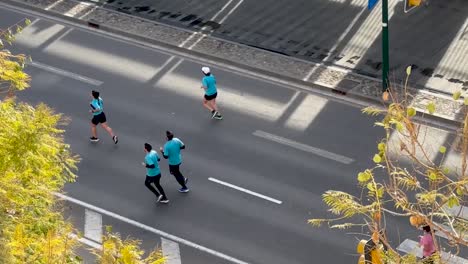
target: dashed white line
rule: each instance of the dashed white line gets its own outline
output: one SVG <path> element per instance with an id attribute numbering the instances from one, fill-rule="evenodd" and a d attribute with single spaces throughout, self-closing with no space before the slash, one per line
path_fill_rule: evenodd
<path id="1" fill-rule="evenodd" d="M 176 243 L 170 240 L 163 238 L 161 238 L 162 243 L 161 245 L 163 256 L 166 258 L 164 263 L 167 264 L 181 264 L 181 260 L 180 251 L 178 243 Z"/>
<path id="2" fill-rule="evenodd" d="M 93 85 L 98 86 L 102 84 L 104 82 L 90 78 L 74 73 L 67 71 L 54 67 L 35 61 L 33 61 L 28 64 L 34 67 L 48 71 L 59 75 L 73 79 Z"/>
<path id="3" fill-rule="evenodd" d="M 263 199 L 270 201 L 277 204 L 282 204 L 282 201 L 266 196 L 249 190 L 232 184 L 210 177 L 208 180 L 237 190 L 244 192 Z"/>
<path id="4" fill-rule="evenodd" d="M 249 264 L 249 263 L 227 255 L 187 240 L 170 234 L 166 232 L 162 231 L 146 225 L 120 215 L 95 206 L 79 200 L 60 193 L 54 193 L 54 195 L 62 199 L 79 205 L 83 207 L 94 211 L 111 217 L 134 226 L 155 234 L 162 236 L 171 240 L 178 243 L 191 247 L 212 255 L 231 262 L 237 264 Z"/>
<path id="5" fill-rule="evenodd" d="M 91 210 L 87 209 L 85 209 L 85 217 L 84 236 L 87 238 L 100 243 L 102 242 L 102 215 Z"/>
<path id="6" fill-rule="evenodd" d="M 355 161 L 351 158 L 314 147 L 304 144 L 285 138 L 262 131 L 258 130 L 253 133 L 253 135 L 259 137 L 278 143 L 285 145 L 307 152 L 329 159 L 342 163 L 347 164 L 353 163 L 351 162 Z"/>

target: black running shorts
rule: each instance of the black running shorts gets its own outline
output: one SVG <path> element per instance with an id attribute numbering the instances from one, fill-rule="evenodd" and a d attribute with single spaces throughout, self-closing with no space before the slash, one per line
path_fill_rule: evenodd
<path id="1" fill-rule="evenodd" d="M 205 100 L 209 101 L 215 99 L 217 97 L 217 93 L 212 94 L 214 95 L 207 95 L 205 94 L 204 96 Z"/>
<path id="2" fill-rule="evenodd" d="M 101 113 L 97 115 L 94 115 L 91 121 L 93 123 L 91 124 L 98 125 L 100 123 L 105 123 L 106 121 L 106 117 L 104 113 L 104 112 Z"/>

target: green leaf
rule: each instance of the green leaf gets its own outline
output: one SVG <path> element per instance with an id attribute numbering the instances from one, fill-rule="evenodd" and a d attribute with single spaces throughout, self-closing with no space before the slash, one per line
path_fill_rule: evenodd
<path id="1" fill-rule="evenodd" d="M 31 20 L 29 19 L 25 19 L 25 25 L 30 25 L 31 24 Z"/>
<path id="2" fill-rule="evenodd" d="M 439 149 L 439 152 L 443 154 L 446 153 L 446 147 L 445 146 L 441 146 Z"/>
<path id="3" fill-rule="evenodd" d="M 465 97 L 464 100 L 464 105 L 468 106 L 468 97 Z"/>
<path id="4" fill-rule="evenodd" d="M 373 158 L 373 161 L 376 163 L 381 163 L 382 162 L 382 158 L 379 154 L 375 154 Z"/>
<path id="5" fill-rule="evenodd" d="M 428 176 L 430 180 L 434 181 L 437 180 L 437 174 L 434 172 L 430 172 Z"/>
<path id="6" fill-rule="evenodd" d="M 360 172 L 358 175 L 358 180 L 360 183 L 364 183 L 370 180 L 371 178 L 371 176 L 369 172 L 367 171 L 363 172 Z"/>
<path id="7" fill-rule="evenodd" d="M 411 107 L 410 107 L 408 108 L 407 109 L 407 115 L 410 117 L 412 117 L 416 115 L 416 112 L 415 108 Z"/>
<path id="8" fill-rule="evenodd" d="M 448 207 L 451 208 L 455 206 L 459 206 L 460 205 L 458 197 L 457 197 L 454 195 L 450 196 L 450 197 L 447 202 Z"/>
<path id="9" fill-rule="evenodd" d="M 457 195 L 462 196 L 463 194 L 463 189 L 461 187 L 457 187 L 456 190 Z"/>
<path id="10" fill-rule="evenodd" d="M 461 91 L 456 91 L 452 96 L 454 100 L 458 100 L 461 96 Z"/>
<path id="11" fill-rule="evenodd" d="M 443 169 L 443 173 L 445 174 L 449 174 L 450 173 L 450 169 L 448 167 L 444 167 Z"/>
<path id="12" fill-rule="evenodd" d="M 436 109 L 435 103 L 434 102 L 430 102 L 427 106 L 427 109 L 430 114 L 434 114 Z"/>
<path id="13" fill-rule="evenodd" d="M 382 142 L 378 144 L 378 150 L 380 151 L 384 151 L 386 147 L 386 144 Z"/>

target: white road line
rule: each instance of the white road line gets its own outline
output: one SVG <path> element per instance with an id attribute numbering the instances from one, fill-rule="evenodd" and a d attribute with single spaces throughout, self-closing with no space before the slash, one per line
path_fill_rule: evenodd
<path id="1" fill-rule="evenodd" d="M 266 196 L 249 190 L 232 184 L 231 184 L 211 177 L 207 179 L 209 180 L 234 189 L 259 197 L 277 204 L 282 204 L 282 201 Z"/>
<path id="2" fill-rule="evenodd" d="M 90 78 L 74 73 L 57 68 L 35 61 L 33 61 L 29 63 L 28 64 L 34 67 L 48 71 L 66 77 L 73 79 L 93 85 L 98 86 L 99 86 L 104 82 Z"/>
<path id="3" fill-rule="evenodd" d="M 307 152 L 329 159 L 342 163 L 347 164 L 351 164 L 354 160 L 348 157 L 337 154 L 324 150 L 304 144 L 285 138 L 265 132 L 264 131 L 256 130 L 252 135 L 259 137 L 269 140 L 301 150 Z"/>
<path id="4" fill-rule="evenodd" d="M 87 209 L 85 209 L 85 216 L 84 237 L 87 238 L 97 242 L 102 243 L 102 215 L 91 210 Z"/>
<path id="5" fill-rule="evenodd" d="M 398 250 L 405 253 L 414 255 L 420 258 L 422 258 L 422 248 L 420 247 L 418 242 L 409 239 L 405 239 L 397 248 L 397 250 Z M 444 263 L 451 264 L 468 264 L 468 260 L 451 254 L 446 252 L 441 252 L 441 256 Z"/>
<path id="6" fill-rule="evenodd" d="M 167 264 L 181 264 L 181 258 L 180 253 L 179 244 L 167 239 L 163 238 L 161 238 L 162 243 L 161 248 L 162 246 L 162 252 L 164 257 L 166 258 L 164 263 Z"/>
<path id="7" fill-rule="evenodd" d="M 85 238 L 80 238 L 76 235 L 74 234 L 70 234 L 70 237 L 77 239 L 80 242 L 86 245 L 95 249 L 101 250 L 102 249 L 102 245 L 100 244 Z"/>
<path id="8" fill-rule="evenodd" d="M 248 263 L 235 258 L 214 250 L 208 248 L 190 241 L 184 239 L 146 225 L 125 217 L 117 214 L 95 206 L 63 194 L 57 193 L 53 194 L 62 199 L 92 210 L 101 214 L 106 215 L 121 221 L 150 232 L 167 238 L 178 243 L 191 247 L 212 255 L 237 264 L 250 264 Z"/>

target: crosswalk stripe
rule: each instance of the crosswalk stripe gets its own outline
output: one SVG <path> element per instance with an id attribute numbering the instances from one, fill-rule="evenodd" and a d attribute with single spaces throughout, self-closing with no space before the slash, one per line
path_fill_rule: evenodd
<path id="1" fill-rule="evenodd" d="M 408 254 L 412 254 L 420 258 L 422 258 L 422 248 L 419 247 L 419 243 L 415 241 L 409 239 L 405 239 L 396 249 L 400 251 Z M 468 260 L 452 254 L 445 252 L 441 252 L 441 256 L 443 261 L 446 261 L 443 263 L 452 264 L 468 264 Z"/>
<path id="2" fill-rule="evenodd" d="M 451 208 L 446 208 L 447 211 L 454 216 L 457 216 L 462 218 L 466 220 L 468 220 L 468 207 L 464 206 L 455 206 Z"/>
<path id="3" fill-rule="evenodd" d="M 181 258 L 180 253 L 179 244 L 168 239 L 166 239 L 162 237 L 161 239 L 162 243 L 162 252 L 164 257 L 166 258 L 165 263 L 168 264 L 181 264 Z"/>
<path id="4" fill-rule="evenodd" d="M 103 242 L 102 241 L 102 215 L 98 213 L 88 209 L 85 209 L 85 218 L 84 235 L 85 237 L 99 243 Z"/>

